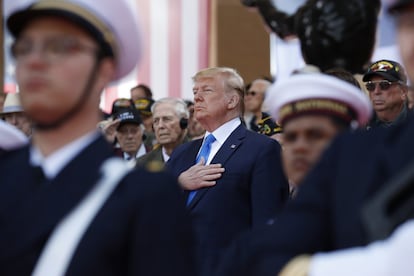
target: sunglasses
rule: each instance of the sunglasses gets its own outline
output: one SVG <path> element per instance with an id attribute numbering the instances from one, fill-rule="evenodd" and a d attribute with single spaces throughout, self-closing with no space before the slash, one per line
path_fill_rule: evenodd
<path id="1" fill-rule="evenodd" d="M 371 92 L 375 90 L 378 83 L 380 90 L 387 90 L 394 84 L 400 82 L 391 82 L 387 80 L 383 80 L 379 81 L 370 81 L 366 83 L 365 84 L 366 89 Z"/>

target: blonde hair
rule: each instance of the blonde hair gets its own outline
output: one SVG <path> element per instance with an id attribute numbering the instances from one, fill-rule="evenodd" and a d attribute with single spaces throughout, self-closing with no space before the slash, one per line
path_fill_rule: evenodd
<path id="1" fill-rule="evenodd" d="M 192 78 L 193 82 L 196 82 L 199 78 L 210 77 L 215 77 L 218 75 L 222 76 L 225 81 L 225 91 L 228 92 L 235 90 L 240 97 L 239 106 L 242 117 L 244 113 L 244 101 L 245 87 L 243 78 L 240 75 L 235 69 L 228 67 L 211 67 L 209 68 L 203 69 L 196 73 Z"/>

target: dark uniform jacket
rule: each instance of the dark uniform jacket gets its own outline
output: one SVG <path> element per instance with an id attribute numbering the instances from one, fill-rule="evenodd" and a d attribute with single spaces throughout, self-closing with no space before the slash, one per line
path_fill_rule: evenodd
<path id="1" fill-rule="evenodd" d="M 362 211 L 377 193 L 388 185 L 409 165 L 414 161 L 414 119 L 412 114 L 407 121 L 398 126 L 386 129 L 381 128 L 340 136 L 322 158 L 321 162 L 310 173 L 303 183 L 296 199 L 290 202 L 275 224 L 250 233 L 246 233 L 231 245 L 221 263 L 216 275 L 222 276 L 243 275 L 275 275 L 292 257 L 302 254 L 310 254 L 320 251 L 327 251 L 365 245 L 371 240 L 365 227 L 367 218 L 362 216 Z"/>
<path id="2" fill-rule="evenodd" d="M 192 257 L 192 236 L 189 223 L 177 184 L 169 174 L 163 173 L 154 174 L 143 170 L 135 170 L 124 178 L 113 192 L 92 221 L 80 242 L 71 261 L 66 275 L 80 276 L 85 275 L 189 275 L 194 276 Z M 0 276 L 30 275 L 41 252 L 48 238 L 59 221 L 74 208 L 99 179 L 100 175 L 99 170 L 103 161 L 112 156 L 113 151 L 104 138 L 100 137 L 82 151 L 51 181 L 36 182 L 38 178 L 29 163 L 29 147 L 3 154 L 0 159 Z"/>

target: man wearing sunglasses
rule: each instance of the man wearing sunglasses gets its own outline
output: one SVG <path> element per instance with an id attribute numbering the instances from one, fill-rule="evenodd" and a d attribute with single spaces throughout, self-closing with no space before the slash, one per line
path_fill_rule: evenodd
<path id="1" fill-rule="evenodd" d="M 408 103 L 407 98 L 407 78 L 403 67 L 397 62 L 389 60 L 380 60 L 373 63 L 363 77 L 364 82 L 374 109 L 374 115 L 367 127 L 368 129 L 380 126 L 387 127 L 397 124 L 403 121 L 407 118 Z"/>
<path id="2" fill-rule="evenodd" d="M 250 86 L 246 92 L 244 100 L 246 114 L 245 119 L 247 128 L 255 132 L 259 132 L 260 128 L 258 124 L 261 120 L 271 116 L 263 111 L 263 104 L 265 99 L 266 91 L 272 84 L 270 81 L 263 79 L 257 79 L 252 82 Z"/>

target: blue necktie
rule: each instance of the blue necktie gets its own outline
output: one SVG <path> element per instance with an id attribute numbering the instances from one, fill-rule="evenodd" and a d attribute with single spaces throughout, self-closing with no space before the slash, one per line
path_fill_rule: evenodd
<path id="1" fill-rule="evenodd" d="M 209 134 L 205 139 L 201 147 L 199 154 L 197 155 L 196 162 L 198 164 L 201 159 L 202 156 L 204 160 L 204 164 L 206 164 L 210 153 L 211 148 L 211 144 L 216 140 L 213 134 Z M 195 190 L 190 192 L 187 200 L 187 204 L 188 206 L 194 197 L 197 191 Z"/>

